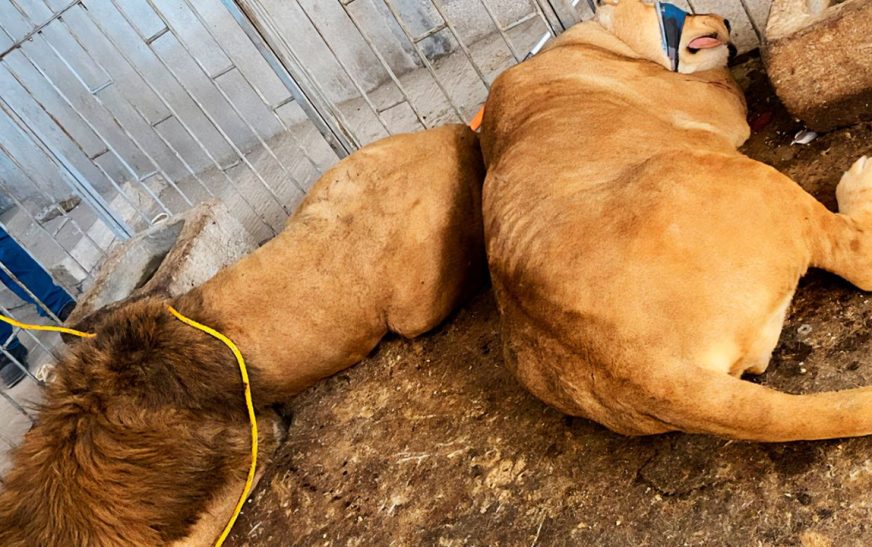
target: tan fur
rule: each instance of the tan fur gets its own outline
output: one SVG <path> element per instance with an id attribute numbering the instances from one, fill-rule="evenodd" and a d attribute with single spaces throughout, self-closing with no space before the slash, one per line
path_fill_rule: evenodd
<path id="1" fill-rule="evenodd" d="M 566 413 L 588 417 L 625 434 L 649 434 L 678 430 L 760 441 L 782 441 L 872 434 L 872 389 L 802 396 L 785 394 L 737 378 L 744 372 L 762 373 L 777 341 L 789 300 L 809 265 L 831 270 L 866 290 L 872 289 L 872 163 L 859 160 L 837 189 L 841 214 L 832 214 L 786 176 L 735 151 L 749 134 L 743 97 L 724 68 L 693 73 L 694 66 L 724 65 L 726 46 L 681 55 L 683 75 L 666 70 L 653 8 L 636 0 L 620 0 L 601 8 L 598 22 L 581 23 L 564 34 L 546 52 L 504 73 L 495 83 L 487 103 L 481 141 L 488 169 L 483 202 L 488 260 L 501 313 L 505 350 L 509 366 L 534 394 Z M 682 44 L 714 29 L 725 42 L 727 30 L 720 16 L 689 17 Z"/>
<path id="2" fill-rule="evenodd" d="M 99 314 L 86 323 L 98 336 L 76 344 L 58 366 L 36 424 L 13 455 L 13 465 L 0 492 L 0 546 L 210 545 L 223 528 L 241 491 L 249 460 L 249 427 L 235 358 L 222 343 L 176 320 L 166 310 L 167 304 L 231 337 L 246 357 L 260 426 L 263 455 L 268 455 L 281 436 L 270 408 L 313 383 L 361 360 L 389 330 L 412 337 L 437 325 L 485 276 L 480 196 L 483 172 L 476 136 L 464 126 L 448 126 L 416 134 L 393 137 L 361 149 L 324 175 L 278 237 L 197 289 L 171 302 L 149 296 Z"/>
<path id="3" fill-rule="evenodd" d="M 200 289 L 205 306 L 222 318 L 227 331 L 261 368 L 263 383 L 280 387 L 282 400 L 314 382 L 363 359 L 389 330 L 410 338 L 432 328 L 454 308 L 464 292 L 483 278 L 483 255 L 480 192 L 483 170 L 475 135 L 463 126 L 450 126 L 421 134 L 389 139 L 363 149 L 325 174 L 314 187 L 284 231 L 261 249 L 222 272 Z"/>

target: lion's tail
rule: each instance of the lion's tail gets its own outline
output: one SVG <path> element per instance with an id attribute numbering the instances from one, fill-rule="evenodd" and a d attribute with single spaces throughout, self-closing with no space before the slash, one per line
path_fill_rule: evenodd
<path id="1" fill-rule="evenodd" d="M 721 373 L 698 367 L 684 367 L 685 373 L 676 378 L 672 374 L 658 385 L 665 386 L 651 394 L 657 402 L 654 416 L 682 431 L 711 434 L 742 440 L 776 442 L 862 436 L 872 434 L 872 387 L 800 395 L 785 393 Z"/>

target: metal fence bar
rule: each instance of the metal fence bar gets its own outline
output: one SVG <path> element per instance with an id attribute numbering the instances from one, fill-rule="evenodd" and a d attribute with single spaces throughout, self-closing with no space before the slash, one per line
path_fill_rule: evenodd
<path id="1" fill-rule="evenodd" d="M 32 424 L 35 423 L 33 418 L 12 396 L 6 393 L 6 389 L 0 388 L 0 396 L 4 399 L 17 411 L 27 418 Z M 4 349 L 0 348 L 0 352 L 8 358 L 12 357 Z M 12 363 L 17 361 L 12 358 L 11 359 Z"/>
<path id="2" fill-rule="evenodd" d="M 5 182 L 0 178 L 0 190 L 5 190 L 5 195 L 12 200 L 18 209 L 25 212 L 35 226 L 41 231 L 45 233 L 49 238 L 54 239 L 54 235 L 49 233 L 42 224 L 26 207 L 17 197 L 5 187 Z M 60 209 L 62 214 L 66 220 L 73 225 L 80 235 L 84 238 L 102 254 L 102 249 L 85 230 L 83 230 L 76 220 L 68 216 L 66 212 Z M 44 197 L 48 198 L 48 195 L 38 187 L 28 173 L 21 169 L 18 162 L 0 142 L 0 153 L 5 154 L 22 172 L 34 185 L 41 192 Z M 83 264 L 64 247 L 59 245 L 66 255 L 71 259 L 86 273 L 90 274 L 88 267 Z"/>
<path id="3" fill-rule="evenodd" d="M 42 340 L 32 331 L 20 329 L 14 326 L 11 336 L 0 347 L 0 349 L 7 349 L 12 340 L 16 338 L 20 333 L 24 333 L 40 347 L 45 351 L 57 359 L 62 356 L 52 348 L 44 344 Z M 51 320 L 57 324 L 61 323 L 57 316 L 42 303 L 35 295 L 0 261 L 0 269 L 7 275 L 20 287 L 24 288 L 29 296 L 45 311 L 51 315 Z M 14 362 L 19 363 L 34 380 L 41 384 L 43 383 L 34 377 L 31 372 L 14 358 Z M 14 317 L 7 308 L 0 306 L 4 315 L 8 317 Z"/>
<path id="4" fill-rule="evenodd" d="M 46 313 L 52 321 L 59 324 L 61 323 L 60 319 L 22 282 L 18 278 L 11 270 L 9 270 L 3 262 L 0 262 L 0 270 L 4 273 L 30 297 L 42 311 Z"/>
<path id="5" fill-rule="evenodd" d="M 217 90 L 230 106 L 233 111 L 251 131 L 261 145 L 281 168 L 298 190 L 305 192 L 303 185 L 294 177 L 257 130 L 238 109 L 231 99 L 216 81 L 220 76 L 236 69 L 244 80 L 250 84 L 243 73 L 231 62 L 230 66 L 224 71 L 214 76 L 210 75 L 199 59 L 192 55 L 195 62 L 207 77 L 212 80 Z M 289 213 L 287 206 L 276 196 L 273 189 L 249 162 L 249 167 L 259 178 L 285 213 Z M 200 17 L 194 8 L 185 0 L 185 4 L 190 8 L 209 35 L 218 45 L 222 52 L 226 53 L 220 42 Z M 177 32 L 153 3 L 152 0 L 146 0 L 151 8 L 152 7 L 167 27 L 177 36 Z"/>
<path id="6" fill-rule="evenodd" d="M 465 117 L 458 106 L 454 102 L 441 80 L 436 73 L 435 69 L 414 38 L 408 27 L 403 20 L 401 15 L 396 8 L 391 0 L 382 0 L 388 9 L 406 37 L 412 45 L 417 55 L 432 77 L 451 108 L 461 123 L 466 122 Z"/>
<path id="7" fill-rule="evenodd" d="M 282 105 L 272 106 L 256 84 L 251 81 L 245 73 L 240 70 L 240 75 L 248 84 L 261 100 L 263 104 L 268 106 L 274 117 L 287 134 L 289 133 L 297 149 L 306 160 L 316 171 L 321 171 L 309 153 L 300 144 L 298 140 L 284 121 L 278 114 L 275 109 Z M 207 31 L 212 38 L 219 46 L 223 53 L 230 58 L 230 54 L 227 50 L 218 36 L 216 36 L 197 8 L 190 0 L 184 0 L 185 3 L 200 23 Z M 293 95 L 289 98 L 293 99 Z"/>
<path id="8" fill-rule="evenodd" d="M 249 128 L 255 136 L 260 144 L 279 165 L 294 184 L 301 192 L 305 193 L 305 186 L 298 181 L 290 172 L 288 168 L 278 157 L 273 149 L 257 130 L 236 107 L 234 103 L 222 88 L 216 83 L 216 87 L 237 114 Z M 222 45 L 220 40 L 202 19 L 200 15 L 194 7 L 188 0 L 184 0 L 185 4 L 195 16 L 212 39 L 217 43 L 220 50 L 230 59 L 230 55 Z M 249 86 L 263 101 L 265 105 L 267 104 L 254 85 L 249 80 L 243 72 L 231 62 L 227 70 L 211 78 L 214 82 L 218 77 L 235 69 Z M 278 115 L 270 108 L 275 117 L 283 128 L 287 130 L 284 124 Z M 303 156 L 312 166 L 317 168 L 308 154 L 304 153 Z M 194 59 L 205 73 L 205 69 L 198 59 Z M 169 22 L 165 20 L 165 24 L 169 27 Z M 151 0 L 148 0 L 149 4 L 153 6 Z"/>
<path id="9" fill-rule="evenodd" d="M 322 118 L 329 120 L 336 126 L 341 134 L 347 141 L 351 147 L 349 151 L 338 157 L 344 157 L 353 151 L 361 147 L 361 143 L 349 129 L 350 125 L 343 112 L 327 98 L 313 74 L 301 60 L 294 49 L 283 35 L 265 20 L 264 25 L 264 31 L 277 40 L 289 57 L 288 62 L 288 75 L 300 88 L 305 87 L 305 99 L 310 102 Z M 306 103 L 300 103 L 301 108 Z M 283 59 L 282 66 L 285 64 Z"/>
<path id="10" fill-rule="evenodd" d="M 248 167 L 267 192 L 270 197 L 281 210 L 288 214 L 287 208 L 281 201 L 270 186 L 265 181 L 259 171 L 255 169 L 248 159 L 245 154 L 229 136 L 205 106 L 181 80 L 160 55 L 155 55 L 162 65 L 173 77 L 180 86 L 185 90 L 189 97 L 196 105 L 214 128 L 222 137 L 238 157 L 238 159 Z M 110 0 L 124 19 L 130 24 L 131 22 L 128 15 L 119 7 L 116 0 Z M 156 11 L 166 25 L 166 21 L 160 13 Z M 275 228 L 271 227 L 273 234 L 278 233 Z M 200 66 L 198 61 L 194 59 L 198 66 Z"/>
<path id="11" fill-rule="evenodd" d="M 13 332 L 14 336 L 24 334 L 45 352 L 56 360 L 60 360 L 63 356 L 56 348 L 54 345 L 49 346 L 33 332 L 28 330 L 17 329 Z M 24 366 L 24 363 L 20 363 L 25 369 L 26 374 L 40 386 L 44 386 L 44 382 L 38 378 L 30 371 L 29 367 Z M 3 311 L 4 314 L 11 317 L 10 312 L 4 308 L 0 307 Z M 6 354 L 7 345 L 5 343 L 0 349 Z"/>
<path id="12" fill-rule="evenodd" d="M 6 113 L 19 128 L 49 157 L 55 160 L 69 176 L 73 186 L 78 192 L 92 207 L 101 219 L 103 219 L 107 226 L 123 239 L 129 238 L 133 233 L 130 227 L 115 217 L 105 200 L 93 188 L 75 167 L 64 159 L 62 155 L 58 155 L 51 145 L 44 141 L 29 128 L 15 110 L 8 104 L 4 98 L 0 96 L 0 111 Z"/>
<path id="13" fill-rule="evenodd" d="M 545 25 L 552 37 L 557 35 L 564 29 L 558 28 L 553 25 L 551 21 L 545 13 L 540 4 L 537 0 L 528 0 L 528 4 L 532 7 L 534 11 L 541 19 Z M 551 8 L 553 11 L 553 6 Z"/>
<path id="14" fill-rule="evenodd" d="M 124 125 L 116 121 L 116 125 L 134 144 L 137 148 L 149 161 L 152 165 L 179 194 L 189 207 L 193 206 L 193 202 L 189 198 L 162 169 L 160 165 L 137 139 L 134 135 L 130 133 Z M 141 177 L 132 173 L 144 189 L 165 213 L 172 214 L 172 212 L 160 198 L 143 182 L 153 176 L 153 172 Z M 87 90 L 88 86 L 74 68 L 49 40 L 45 40 L 51 49 Z M 62 18 L 62 23 L 76 42 L 80 45 L 87 58 L 95 65 L 108 74 L 107 70 L 93 58 L 84 46 L 70 30 Z M 106 86 L 93 90 L 88 90 L 95 99 L 106 111 L 111 113 L 111 109 L 104 103 L 99 94 Z M 148 224 L 152 225 L 151 220 L 143 214 Z M 136 210 L 138 208 L 131 204 Z M 113 85 L 110 80 L 109 85 Z M 103 139 L 108 144 L 107 140 Z"/>
<path id="15" fill-rule="evenodd" d="M 104 172 L 106 179 L 110 184 L 118 193 L 133 209 L 139 213 L 142 219 L 148 222 L 148 218 L 136 207 L 131 199 L 111 177 Z M 30 91 L 22 77 L 12 67 L 6 66 L 7 71 L 23 89 Z M 64 95 L 56 91 L 58 95 L 73 112 L 90 128 L 85 117 L 72 106 Z M 51 114 L 47 112 L 45 106 L 40 103 L 34 97 L 34 100 L 48 117 L 53 118 Z M 25 55 L 21 55 L 35 70 L 39 70 L 32 61 Z M 87 182 L 87 186 L 92 190 L 93 186 L 90 182 Z M 109 204 L 104 205 L 109 210 Z M 97 168 L 103 169 L 97 164 Z M 96 189 L 92 192 L 97 194 Z M 52 89 L 57 89 L 52 85 Z M 20 117 L 24 120 L 24 115 Z M 81 148 L 76 142 L 77 147 Z M 110 152 L 107 148 L 105 151 Z M 112 214 L 113 218 L 116 216 Z M 85 155 L 84 151 L 81 152 Z"/>
<path id="16" fill-rule="evenodd" d="M 423 116 L 412 100 L 409 94 L 394 71 L 369 36 L 362 28 L 348 8 L 350 2 L 344 1 L 340 3 L 345 13 L 369 48 L 376 57 L 387 72 L 391 80 L 397 88 L 406 103 L 408 103 L 422 128 L 427 128 L 427 124 L 424 121 Z M 382 111 L 388 110 L 384 108 Z"/>
<path id="17" fill-rule="evenodd" d="M 133 168 L 114 148 L 88 118 L 76 109 L 69 97 L 61 90 L 49 76 L 45 69 L 39 66 L 35 60 L 24 54 L 24 58 L 43 77 L 53 90 L 79 118 L 92 131 L 98 136 L 107 148 L 107 151 L 111 152 L 134 179 L 139 180 L 138 176 Z M 112 177 L 107 175 L 107 180 L 123 198 L 146 222 L 150 222 L 147 215 L 142 212 L 127 195 Z M 117 217 L 107 203 L 105 208 L 113 218 L 114 223 L 126 225 L 126 221 Z M 7 69 L 26 90 L 28 88 L 16 72 L 8 67 Z M 131 228 L 127 227 L 124 234 L 125 238 L 132 236 L 134 232 Z M 79 175 L 84 185 L 93 188 L 84 175 Z M 162 202 L 149 191 L 150 196 L 160 205 L 165 208 Z M 95 189 L 87 193 L 99 195 Z M 59 154 L 58 159 L 62 161 L 63 155 Z"/>
<path id="18" fill-rule="evenodd" d="M 179 78 L 177 73 L 170 68 L 159 55 L 156 56 L 175 79 L 180 86 L 185 90 L 190 98 L 206 117 L 231 148 L 241 162 L 248 167 L 276 205 L 287 214 L 288 210 L 262 176 L 254 167 L 248 159 L 246 155 L 230 137 L 215 119 L 213 115 L 208 112 L 205 106 Z M 273 226 L 272 230 L 274 234 L 278 232 Z"/>
<path id="19" fill-rule="evenodd" d="M 454 26 L 445 14 L 444 7 L 441 0 L 431 0 L 432 5 L 444 22 L 446 26 L 452 34 L 475 72 L 486 88 L 489 87 L 488 81 L 473 58 L 470 51 L 464 42 Z"/>
<path id="20" fill-rule="evenodd" d="M 301 64 L 286 41 L 274 30 L 266 29 L 263 35 L 236 0 L 221 0 L 225 6 L 282 82 L 328 143 L 341 159 L 361 146 L 354 136 L 344 131 L 343 124 L 338 122 L 344 121 L 343 115 L 332 108 L 329 101 L 321 94 L 317 88 L 309 85 L 305 91 L 295 77 L 291 75 L 292 71 L 275 52 L 264 37 L 266 35 L 284 42 L 286 51 L 293 57 L 292 61 L 294 66 L 302 68 Z M 257 7 L 248 5 L 250 10 L 255 11 Z M 312 81 L 310 73 L 305 75 Z M 266 17 L 260 19 L 266 22 Z"/>
<path id="21" fill-rule="evenodd" d="M 759 43 L 763 43 L 765 39 L 764 32 L 760 27 L 760 24 L 756 20 L 754 16 L 747 3 L 747 0 L 739 0 L 740 4 L 748 19 L 757 38 Z"/>
<path id="22" fill-rule="evenodd" d="M 110 143 L 111 139 L 107 138 L 87 117 L 77 110 L 71 99 L 56 83 L 46 70 L 30 55 L 24 54 L 25 59 L 41 74 L 54 90 L 82 120 L 103 142 L 109 151 L 113 153 L 116 158 L 132 177 L 136 181 L 142 183 L 146 177 L 140 177 L 134 168 L 116 148 Z M 130 134 L 123 125 L 119 123 L 98 97 L 91 93 L 98 103 L 110 116 L 115 127 L 136 146 L 138 150 L 144 154 L 152 164 L 152 167 L 156 167 L 155 163 Z M 64 64 L 88 91 L 88 86 L 79 77 L 75 70 L 69 65 L 64 56 L 59 53 L 48 40 L 43 40 L 56 55 L 60 61 Z M 146 187 L 145 190 L 165 212 L 169 213 L 170 211 L 158 196 Z M 150 224 L 148 216 L 139 211 L 142 217 Z M 128 200 L 129 205 L 138 211 L 137 206 Z M 116 189 L 121 193 L 125 193 L 115 184 Z M 192 205 L 188 199 L 183 195 L 188 202 L 188 206 Z"/>
<path id="23" fill-rule="evenodd" d="M 325 37 L 321 33 L 314 21 L 302 5 L 297 0 L 296 4 L 307 19 L 333 56 L 335 61 L 339 64 L 343 71 L 349 78 L 355 88 L 386 132 L 390 134 L 391 132 L 384 120 L 381 117 L 377 108 L 372 102 L 368 95 L 359 82 Z"/>
<path id="24" fill-rule="evenodd" d="M 561 12 L 555 4 L 554 0 L 532 0 L 535 2 L 542 8 L 543 3 L 547 5 L 553 17 L 561 27 L 560 29 L 557 29 L 557 34 L 566 30 L 569 28 L 570 24 L 567 24 L 563 19 Z M 550 16 L 548 19 L 551 20 Z M 544 13 L 544 7 L 543 10 Z"/>
<path id="25" fill-rule="evenodd" d="M 140 110 L 125 97 L 127 103 L 143 122 L 156 129 L 158 125 L 171 119 L 176 119 L 187 133 L 209 158 L 209 151 L 196 137 L 193 132 L 188 128 L 170 105 L 161 94 L 157 92 L 139 72 L 137 68 L 122 54 L 120 48 L 116 48 L 120 55 L 128 65 L 155 94 L 162 104 L 170 113 L 162 119 L 152 123 L 146 117 Z M 163 135 L 159 130 L 154 133 L 184 168 L 188 174 L 211 198 L 216 194 L 203 181 L 197 172 L 177 149 Z M 257 212 L 247 199 L 235 188 L 228 177 L 228 182 L 239 197 L 247 204 L 254 214 L 258 216 Z M 78 43 L 84 47 L 80 38 L 72 26 L 69 27 L 70 32 Z M 269 224 L 263 218 L 259 217 L 266 228 L 270 228 Z M 214 167 L 221 170 L 214 158 L 210 158 L 214 163 Z M 110 38 L 104 33 L 104 38 L 111 42 Z M 168 180 L 171 180 L 167 175 Z"/>
<path id="26" fill-rule="evenodd" d="M 52 350 L 48 348 L 35 336 L 31 333 L 15 328 L 9 337 L 0 346 L 0 354 L 7 358 L 12 365 L 20 369 L 40 387 L 44 387 L 44 382 L 35 377 L 26 365 L 8 351 L 8 347 L 14 339 L 16 339 L 20 333 L 24 332 L 39 345 L 42 349 L 46 350 L 57 359 L 59 356 Z M 6 317 L 12 317 L 11 313 L 4 307 L 0 306 L 0 310 Z"/>
<path id="27" fill-rule="evenodd" d="M 164 145 L 170 150 L 173 155 L 183 166 L 189 174 L 210 197 L 214 197 L 215 195 L 211 188 L 202 181 L 196 172 L 173 145 L 158 131 L 155 131 L 155 133 Z M 140 111 L 134 107 L 138 114 L 142 117 L 143 121 L 147 121 Z M 179 119 L 174 116 L 169 116 L 172 118 Z M 156 124 L 151 126 L 156 129 Z M 170 118 L 168 118 L 160 121 L 166 121 Z"/>
<path id="28" fill-rule="evenodd" d="M 289 97 L 288 99 L 277 104 L 269 108 L 272 113 L 284 130 L 284 134 L 290 138 L 297 152 L 302 155 L 316 172 L 323 174 L 324 170 L 314 160 L 309 152 L 300 141 L 295 131 L 293 131 L 293 127 L 289 127 L 282 117 L 278 113 L 278 109 L 292 102 L 297 103 L 293 97 Z M 308 117 L 306 122 L 312 122 Z M 317 127 L 314 128 L 317 132 Z M 335 150 L 332 149 L 335 155 Z M 319 135 L 324 136 L 319 133 Z"/>
<path id="29" fill-rule="evenodd" d="M 124 51 L 107 32 L 103 31 L 104 36 L 116 49 L 121 56 L 136 73 L 141 76 L 143 81 L 160 100 L 162 104 L 173 116 L 211 162 L 214 168 L 223 175 L 229 186 L 251 209 L 263 224 L 266 229 L 275 235 L 275 230 L 266 219 L 240 190 L 222 167 L 212 152 L 188 125 L 164 96 L 150 81 L 141 74 L 135 64 Z M 84 10 L 88 17 L 96 27 L 102 30 L 102 27 L 95 17 L 91 10 Z M 119 14 L 129 23 L 125 15 L 119 9 Z M 185 162 L 187 169 L 193 173 L 193 169 Z M 181 156 L 168 142 L 176 155 Z M 171 71 L 161 62 L 165 69 L 172 75 Z M 197 180 L 205 187 L 204 183 L 198 179 Z M 161 140 L 167 141 L 161 136 Z M 213 120 L 208 121 L 214 124 Z M 159 58 L 156 54 L 155 58 Z"/>
<path id="30" fill-rule="evenodd" d="M 489 17 L 493 22 L 504 43 L 505 43 L 513 56 L 516 62 L 520 62 L 523 60 L 524 54 L 522 54 L 515 49 L 514 45 L 503 28 L 492 8 L 487 0 L 479 0 L 480 3 Z"/>
<path id="31" fill-rule="evenodd" d="M 24 334 L 45 352 L 57 360 L 63 356 L 52 346 L 46 345 L 34 331 L 26 330 L 13 326 L 10 336 L 0 344 L 0 352 L 21 369 L 41 387 L 44 383 L 33 375 L 29 368 L 8 352 L 8 347 L 13 340 L 17 339 L 19 335 Z M 40 307 L 49 312 L 51 316 L 50 320 L 57 324 L 62 322 L 45 306 L 40 299 L 35 296 L 1 261 L 0 263 L 0 269 L 14 281 L 19 287 L 24 288 L 27 293 Z M 9 309 L 4 306 L 0 306 L 0 312 L 7 317 L 14 318 L 14 316 Z M 52 334 L 46 333 L 46 335 L 54 335 Z"/>

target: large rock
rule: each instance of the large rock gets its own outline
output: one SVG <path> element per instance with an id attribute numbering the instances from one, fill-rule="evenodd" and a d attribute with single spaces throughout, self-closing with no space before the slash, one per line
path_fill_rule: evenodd
<path id="1" fill-rule="evenodd" d="M 817 131 L 828 131 L 834 128 L 872 119 L 872 41 L 872 0 L 850 0 L 834 4 L 824 0 L 774 0 L 766 31 L 766 42 L 764 46 L 764 61 L 775 91 L 792 114 Z"/>
<path id="2" fill-rule="evenodd" d="M 210 200 L 182 214 L 171 217 L 114 248 L 101 266 L 93 285 L 78 301 L 76 309 L 67 320 L 67 324 L 75 325 L 92 313 L 108 305 L 139 294 L 159 293 L 170 296 L 178 296 L 203 283 L 224 267 L 235 262 L 256 248 L 258 244 L 221 202 Z"/>

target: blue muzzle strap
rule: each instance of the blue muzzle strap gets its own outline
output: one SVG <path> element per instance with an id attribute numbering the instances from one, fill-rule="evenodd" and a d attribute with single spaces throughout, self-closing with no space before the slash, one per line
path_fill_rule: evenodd
<path id="1" fill-rule="evenodd" d="M 658 16 L 658 20 L 661 34 L 662 48 L 670 62 L 671 70 L 678 73 L 679 65 L 679 54 L 681 37 L 687 15 L 687 12 L 672 4 L 657 1 L 655 4 L 655 9 Z M 597 8 L 595 0 L 587 0 L 589 6 L 592 12 L 596 14 Z"/>
<path id="2" fill-rule="evenodd" d="M 679 55 L 681 38 L 686 18 L 688 14 L 680 8 L 674 5 L 659 1 L 655 3 L 661 33 L 662 47 L 670 62 L 672 71 L 677 73 L 679 69 Z"/>

